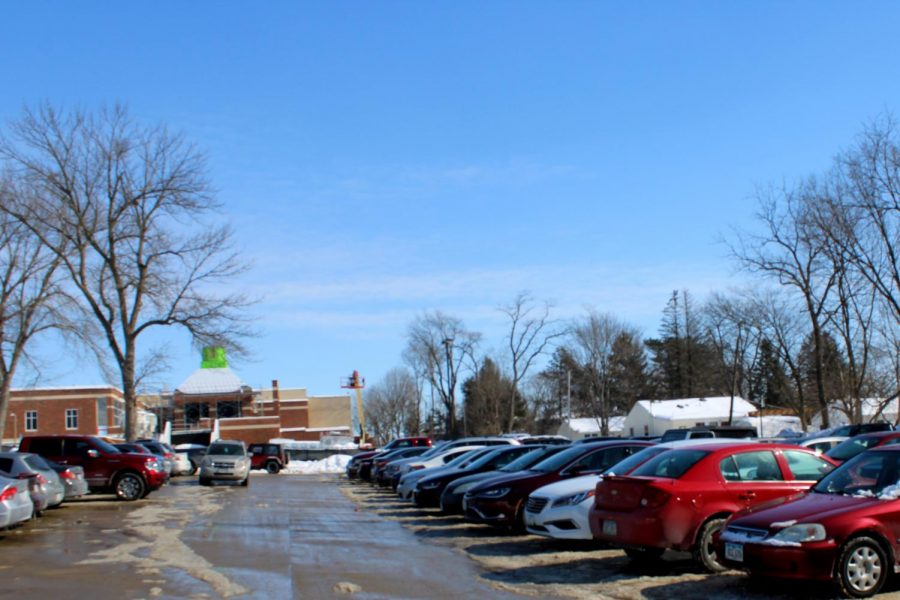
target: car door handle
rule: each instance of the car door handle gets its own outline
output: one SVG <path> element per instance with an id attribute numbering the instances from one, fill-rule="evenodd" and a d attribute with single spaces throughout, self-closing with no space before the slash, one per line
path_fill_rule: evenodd
<path id="1" fill-rule="evenodd" d="M 755 498 L 756 497 L 756 493 L 751 491 L 750 492 L 746 492 L 738 495 L 738 498 L 742 500 L 751 500 Z"/>

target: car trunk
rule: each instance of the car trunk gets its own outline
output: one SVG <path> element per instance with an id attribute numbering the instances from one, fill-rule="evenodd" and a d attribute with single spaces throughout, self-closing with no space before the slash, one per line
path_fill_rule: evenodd
<path id="1" fill-rule="evenodd" d="M 597 484 L 595 496 L 595 506 L 603 510 L 620 511 L 631 511 L 646 505 L 646 498 L 651 495 L 653 486 L 656 480 L 652 478 L 648 478 L 608 475 Z M 641 499 L 645 500 L 643 504 Z"/>

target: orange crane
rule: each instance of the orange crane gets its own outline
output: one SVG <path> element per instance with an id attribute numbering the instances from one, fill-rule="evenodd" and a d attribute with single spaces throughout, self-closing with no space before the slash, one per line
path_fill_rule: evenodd
<path id="1" fill-rule="evenodd" d="M 356 406 L 358 415 L 358 419 L 360 431 L 360 440 L 359 445 L 361 446 L 366 443 L 365 419 L 362 395 L 362 391 L 365 387 L 365 380 L 359 374 L 357 370 L 354 370 L 350 377 L 342 379 L 341 387 L 345 389 L 352 389 L 356 391 Z"/>

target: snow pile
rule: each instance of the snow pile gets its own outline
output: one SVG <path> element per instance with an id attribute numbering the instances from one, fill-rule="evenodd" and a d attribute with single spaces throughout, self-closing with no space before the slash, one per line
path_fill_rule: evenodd
<path id="1" fill-rule="evenodd" d="M 335 473 L 343 473 L 352 457 L 350 455 L 336 454 L 324 459 L 316 461 L 291 461 L 282 471 L 282 473 L 289 474 L 312 474 Z"/>

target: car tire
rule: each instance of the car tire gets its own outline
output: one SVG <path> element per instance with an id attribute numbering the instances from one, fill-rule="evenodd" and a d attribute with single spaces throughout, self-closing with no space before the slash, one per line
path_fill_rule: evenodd
<path id="1" fill-rule="evenodd" d="M 199 485 L 203 486 L 207 486 L 211 485 L 211 480 L 207 478 L 200 477 L 199 480 Z"/>
<path id="2" fill-rule="evenodd" d="M 266 463 L 265 468 L 268 474 L 278 474 L 281 468 L 277 461 L 271 460 Z"/>
<path id="3" fill-rule="evenodd" d="M 135 501 L 142 498 L 146 489 L 146 485 L 141 477 L 135 473 L 122 473 L 116 479 L 114 485 L 114 490 L 118 499 L 125 501 Z"/>
<path id="4" fill-rule="evenodd" d="M 655 563 L 660 560 L 665 551 L 663 548 L 649 547 L 641 547 L 637 548 L 628 548 L 624 549 L 626 556 L 634 563 L 641 565 L 647 565 Z"/>
<path id="5" fill-rule="evenodd" d="M 712 573 L 717 573 L 725 571 L 728 568 L 718 562 L 713 542 L 713 535 L 720 530 L 726 519 L 723 517 L 717 517 L 707 521 L 702 525 L 698 534 L 693 552 L 694 560 L 703 568 Z"/>
<path id="6" fill-rule="evenodd" d="M 192 461 L 191 462 L 191 468 L 188 474 L 188 475 L 192 476 L 195 475 L 198 469 L 198 465 Z"/>
<path id="7" fill-rule="evenodd" d="M 241 480 L 240 485 L 243 487 L 248 487 L 249 483 L 249 472 L 248 474 L 242 482 Z"/>
<path id="8" fill-rule="evenodd" d="M 865 598 L 875 595 L 880 591 L 889 575 L 891 565 L 886 552 L 878 541 L 866 535 L 849 540 L 842 548 L 836 565 L 835 581 L 840 592 L 845 595 L 856 598 Z"/>

